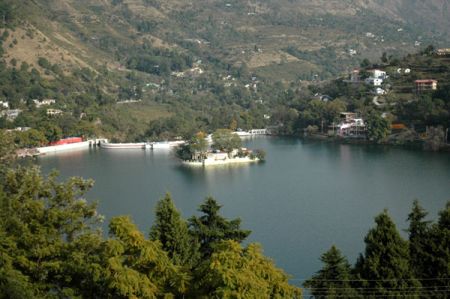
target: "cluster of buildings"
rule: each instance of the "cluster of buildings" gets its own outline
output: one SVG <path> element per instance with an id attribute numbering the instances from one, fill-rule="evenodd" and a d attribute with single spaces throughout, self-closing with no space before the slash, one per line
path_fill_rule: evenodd
<path id="1" fill-rule="evenodd" d="M 336 136 L 343 137 L 349 137 L 358 138 L 365 137 L 366 131 L 366 126 L 363 119 L 358 117 L 356 113 L 348 112 L 342 112 L 340 115 L 340 124 L 334 124 L 329 127 L 329 134 Z"/>
<path id="2" fill-rule="evenodd" d="M 363 80 L 365 84 L 375 87 L 374 92 L 377 95 L 382 95 L 387 94 L 385 90 L 381 88 L 385 81 L 389 77 L 385 71 L 377 69 L 367 70 L 368 75 L 370 76 Z M 422 79 L 414 81 L 415 91 L 418 94 L 429 91 L 437 90 L 438 85 L 438 81 L 433 79 Z M 350 74 L 350 79 L 345 82 L 356 83 L 361 83 L 361 71 L 358 69 L 354 69 Z M 405 69 L 399 68 L 396 73 L 403 74 L 411 74 L 411 69 L 407 68 Z M 439 49 L 438 55 L 450 55 L 450 49 Z"/>
<path id="3" fill-rule="evenodd" d="M 8 121 L 13 121 L 19 116 L 22 111 L 21 109 L 10 109 L 10 105 L 8 101 L 0 101 L 0 117 L 5 117 Z M 36 108 L 41 108 L 45 106 L 49 106 L 55 104 L 57 100 L 53 99 L 42 99 L 44 100 L 33 99 L 32 101 L 34 104 Z M 52 109 L 50 108 L 46 110 L 46 114 L 49 116 L 53 116 L 62 114 L 63 112 L 62 110 L 58 109 Z"/>

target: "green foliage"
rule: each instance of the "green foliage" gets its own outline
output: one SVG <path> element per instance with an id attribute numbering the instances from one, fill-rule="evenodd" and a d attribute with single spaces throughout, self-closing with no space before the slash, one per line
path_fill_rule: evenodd
<path id="1" fill-rule="evenodd" d="M 41 68 L 50 69 L 51 67 L 51 65 L 49 61 L 44 57 L 39 57 L 38 62 L 39 66 L 43 67 Z"/>
<path id="2" fill-rule="evenodd" d="M 188 289 L 189 276 L 172 263 L 159 242 L 155 241 L 146 240 L 143 235 L 131 221 L 128 217 L 116 217 L 111 220 L 110 225 L 110 234 L 112 238 L 106 241 L 104 249 L 104 266 L 105 275 L 103 283 L 107 289 L 109 296 L 120 298 L 154 298 L 184 294 Z"/>
<path id="3" fill-rule="evenodd" d="M 390 124 L 388 120 L 384 118 L 379 114 L 375 112 L 369 114 L 366 120 L 367 136 L 369 139 L 374 141 L 379 142 L 386 138 L 390 131 Z"/>
<path id="4" fill-rule="evenodd" d="M 366 246 L 364 255 L 361 255 L 356 265 L 356 272 L 361 281 L 360 287 L 364 288 L 361 294 L 365 298 L 389 297 L 400 298 L 418 298 L 420 282 L 414 278 L 414 274 L 410 266 L 409 257 L 408 243 L 400 237 L 395 225 L 389 216 L 386 211 L 375 217 L 376 227 L 370 230 L 365 239 Z"/>
<path id="5" fill-rule="evenodd" d="M 431 257 L 427 251 L 427 247 L 429 246 L 429 225 L 430 221 L 425 221 L 424 219 L 428 213 L 422 208 L 416 199 L 413 204 L 412 212 L 408 215 L 409 227 L 408 231 L 409 233 L 409 242 L 410 266 L 414 273 L 416 277 L 421 277 L 427 273 L 429 268 L 429 262 Z"/>
<path id="6" fill-rule="evenodd" d="M 235 149 L 238 149 L 242 147 L 242 142 L 239 136 L 232 131 L 228 129 L 218 129 L 213 133 L 212 137 L 213 141 L 212 148 L 218 150 L 223 151 L 229 153 Z"/>
<path id="7" fill-rule="evenodd" d="M 404 241 L 400 236 L 393 223 L 386 211 L 375 218 L 377 225 L 374 229 L 371 229 L 365 239 L 366 246 L 365 253 L 358 258 L 355 268 L 351 269 L 347 261 L 334 246 L 321 257 L 324 267 L 311 278 L 303 284 L 310 289 L 315 298 L 419 298 L 435 298 L 439 299 L 448 297 L 447 290 L 450 286 L 449 250 L 450 246 L 450 201 L 439 214 L 438 222 L 432 224 L 424 219 L 428 213 L 419 205 L 418 201 L 414 201 L 412 210 L 408 217 L 409 223 L 409 242 Z"/>
<path id="8" fill-rule="evenodd" d="M 192 219 L 193 236 L 168 195 L 157 204 L 156 220 L 150 234 L 152 239 L 146 239 L 128 217 L 114 217 L 109 224 L 109 238 L 105 238 L 98 227 L 103 218 L 96 213 L 96 205 L 84 200 L 84 196 L 94 182 L 71 177 L 67 182 L 59 183 L 55 173 L 46 178 L 42 177 L 37 168 L 20 168 L 9 169 L 0 183 L 0 298 L 199 298 L 214 295 L 224 298 L 246 297 L 259 298 L 300 298 L 301 290 L 288 284 L 288 276 L 261 253 L 259 246 L 251 245 L 243 250 L 237 242 L 242 240 L 250 233 L 239 229 L 240 220 L 227 220 L 217 214 L 220 207 L 213 199 L 208 199 L 201 209 L 207 216 Z M 206 237 L 203 233 L 213 237 L 205 244 L 211 251 L 201 260 L 196 259 L 199 254 L 194 237 L 204 241 Z"/>
<path id="9" fill-rule="evenodd" d="M 4 271 L 9 271 L 13 276 L 2 285 L 7 289 L 1 289 L 0 293 L 4 294 L 14 291 L 11 287 L 11 281 L 17 280 L 20 285 L 25 286 L 29 284 L 30 289 L 23 289 L 22 292 L 30 292 L 37 296 L 45 295 L 51 293 L 62 295 L 71 290 L 75 294 L 81 290 L 81 281 L 77 279 L 85 275 L 85 267 L 92 258 L 91 253 L 95 251 L 99 244 L 101 236 L 95 227 L 99 220 L 95 204 L 88 204 L 82 197 L 92 185 L 92 181 L 85 181 L 79 178 L 73 178 L 65 183 L 58 183 L 54 174 L 47 179 L 41 177 L 38 169 L 30 169 L 21 168 L 8 171 L 2 185 L 0 196 L 0 235 L 5 236 L 2 239 L 0 264 L 6 265 Z"/>
<path id="10" fill-rule="evenodd" d="M 321 256 L 321 260 L 323 264 L 323 268 L 316 273 L 311 279 L 305 281 L 304 286 L 310 289 L 313 296 L 317 299 L 351 298 L 361 298 L 363 297 L 358 295 L 357 290 L 353 288 L 351 284 L 352 280 L 351 269 L 350 265 L 347 260 L 334 245 L 328 251 Z"/>
<path id="11" fill-rule="evenodd" d="M 0 129 L 0 172 L 1 172 L 6 169 L 6 166 L 9 166 L 13 160 L 15 155 L 14 151 L 15 149 L 13 137 L 13 135 L 9 133 L 4 130 Z"/>
<path id="12" fill-rule="evenodd" d="M 179 265 L 186 266 L 190 268 L 196 264 L 198 257 L 198 249 L 194 238 L 190 235 L 187 222 L 183 219 L 174 204 L 170 194 L 166 194 L 166 196 L 157 203 L 156 210 L 156 217 L 155 224 L 151 227 L 150 237 L 151 239 L 160 241 L 162 245 L 162 249 L 166 251 L 169 257 L 175 265 Z"/>
<path id="13" fill-rule="evenodd" d="M 450 257 L 450 202 L 447 202 L 445 208 L 440 212 L 438 221 L 431 226 L 429 231 L 428 238 L 423 238 L 422 242 L 427 244 L 425 255 L 422 255 L 425 259 L 422 264 L 426 267 L 422 273 L 420 278 L 423 278 L 423 284 L 428 287 L 430 291 L 429 294 L 433 296 L 433 298 L 447 298 L 447 294 L 441 290 L 450 288 L 450 263 L 449 265 Z"/>
<path id="14" fill-rule="evenodd" d="M 15 144 L 20 148 L 31 148 L 35 147 L 42 146 L 48 143 L 48 141 L 46 137 L 41 131 L 34 129 L 29 129 L 29 130 L 22 132 L 16 132 L 15 135 Z"/>
<path id="15" fill-rule="evenodd" d="M 210 256 L 218 242 L 228 240 L 233 240 L 241 243 L 250 233 L 250 231 L 241 229 L 240 226 L 241 220 L 239 219 L 228 220 L 220 215 L 219 211 L 221 207 L 212 197 L 207 197 L 204 203 L 200 206 L 199 211 L 203 213 L 203 215 L 199 217 L 194 216 L 189 219 L 189 224 L 193 235 L 198 241 L 200 245 L 200 251 L 202 258 L 206 258 Z"/>
<path id="16" fill-rule="evenodd" d="M 199 160 L 206 158 L 205 155 L 208 148 L 208 144 L 205 133 L 199 132 L 193 136 L 187 143 L 182 145 L 177 148 L 176 152 L 176 156 L 180 159 L 184 161 L 196 159 Z"/>
<path id="17" fill-rule="evenodd" d="M 288 284 L 288 276 L 282 271 L 276 268 L 271 260 L 263 256 L 260 246 L 253 244 L 248 245 L 247 248 L 242 248 L 238 242 L 229 240 L 218 243 L 212 255 L 202 263 L 198 274 L 201 278 L 199 282 L 199 290 L 195 297 L 200 298 L 302 298 L 302 291 L 299 289 Z"/>
<path id="18" fill-rule="evenodd" d="M 254 154 L 256 158 L 262 161 L 265 161 L 266 156 L 266 152 L 265 151 L 261 149 L 258 149 L 254 151 Z"/>

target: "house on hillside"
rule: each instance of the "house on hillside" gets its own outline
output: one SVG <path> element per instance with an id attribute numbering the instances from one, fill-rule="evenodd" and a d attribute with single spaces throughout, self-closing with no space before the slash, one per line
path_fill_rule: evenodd
<path id="1" fill-rule="evenodd" d="M 416 93 L 420 93 L 428 91 L 437 90 L 438 82 L 437 80 L 431 79 L 425 79 L 423 80 L 417 80 L 415 81 L 415 85 Z"/>
<path id="2" fill-rule="evenodd" d="M 348 112 L 342 112 L 340 115 L 340 123 L 336 125 L 336 124 L 331 125 L 329 135 L 338 136 L 348 138 L 348 137 L 355 138 L 360 138 L 365 137 L 366 127 L 363 118 L 358 118 L 356 113 Z"/>
<path id="3" fill-rule="evenodd" d="M 7 120 L 12 121 L 17 118 L 22 111 L 23 110 L 17 109 L 7 109 L 9 110 L 4 110 L 0 112 L 0 116 L 2 117 L 6 117 Z"/>
<path id="4" fill-rule="evenodd" d="M 37 100 L 38 99 L 33 99 L 33 101 L 36 107 L 39 108 L 42 106 L 48 106 L 56 103 L 56 100 L 54 99 L 45 99 L 41 101 Z"/>
<path id="5" fill-rule="evenodd" d="M 361 78 L 360 71 L 359 69 L 355 69 L 351 72 L 350 77 L 350 82 L 355 83 L 359 83 Z"/>
<path id="6" fill-rule="evenodd" d="M 376 78 L 370 77 L 366 79 L 365 78 L 365 83 L 368 85 L 377 86 L 381 86 L 383 83 L 383 79 L 379 78 Z"/>
<path id="7" fill-rule="evenodd" d="M 9 109 L 9 102 L 5 101 L 0 101 L 0 108 L 4 108 Z"/>
<path id="8" fill-rule="evenodd" d="M 384 80 L 388 78 L 387 73 L 384 71 L 377 69 L 367 70 L 368 74 L 369 72 L 370 78 L 381 79 L 383 79 Z"/>
<path id="9" fill-rule="evenodd" d="M 47 109 L 46 114 L 47 112 L 48 117 L 49 116 L 61 115 L 63 112 L 62 110 L 58 109 Z"/>

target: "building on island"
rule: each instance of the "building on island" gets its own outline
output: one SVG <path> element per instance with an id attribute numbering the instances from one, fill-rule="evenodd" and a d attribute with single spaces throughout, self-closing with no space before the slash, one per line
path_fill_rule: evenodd
<path id="1" fill-rule="evenodd" d="M 437 80 L 429 79 L 425 79 L 423 80 L 417 80 L 415 81 L 415 85 L 416 93 L 420 93 L 428 91 L 437 90 L 438 82 Z"/>

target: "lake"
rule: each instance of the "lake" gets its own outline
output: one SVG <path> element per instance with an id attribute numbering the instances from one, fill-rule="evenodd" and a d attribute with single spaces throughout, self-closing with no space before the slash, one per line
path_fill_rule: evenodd
<path id="1" fill-rule="evenodd" d="M 253 149 L 261 148 L 267 152 L 267 161 L 259 164 L 219 166 L 205 169 L 192 169 L 184 167 L 168 152 L 136 150 L 131 151 L 96 149 L 39 157 L 37 161 L 45 174 L 56 168 L 63 178 L 78 176 L 94 179 L 96 183 L 88 195 L 88 200 L 98 200 L 99 210 L 107 219 L 119 215 L 130 215 L 140 228 L 147 233 L 153 222 L 155 203 L 169 191 L 185 219 L 197 213 L 197 209 L 206 196 L 212 196 L 223 205 L 222 214 L 229 218 L 241 217 L 243 228 L 253 230 L 248 241 L 261 243 L 267 256 L 273 258 L 276 264 L 292 275 L 294 283 L 299 285 L 321 267 L 319 256 L 334 244 L 344 253 L 352 264 L 364 247 L 363 237 L 374 224 L 373 218 L 386 207 L 401 231 L 407 228 L 406 219 L 415 198 L 430 212 L 429 218 L 434 220 L 450 198 L 450 154 L 425 152 L 390 147 L 336 144 L 271 137 L 258 137 L 244 142 L 246 146 Z"/>

